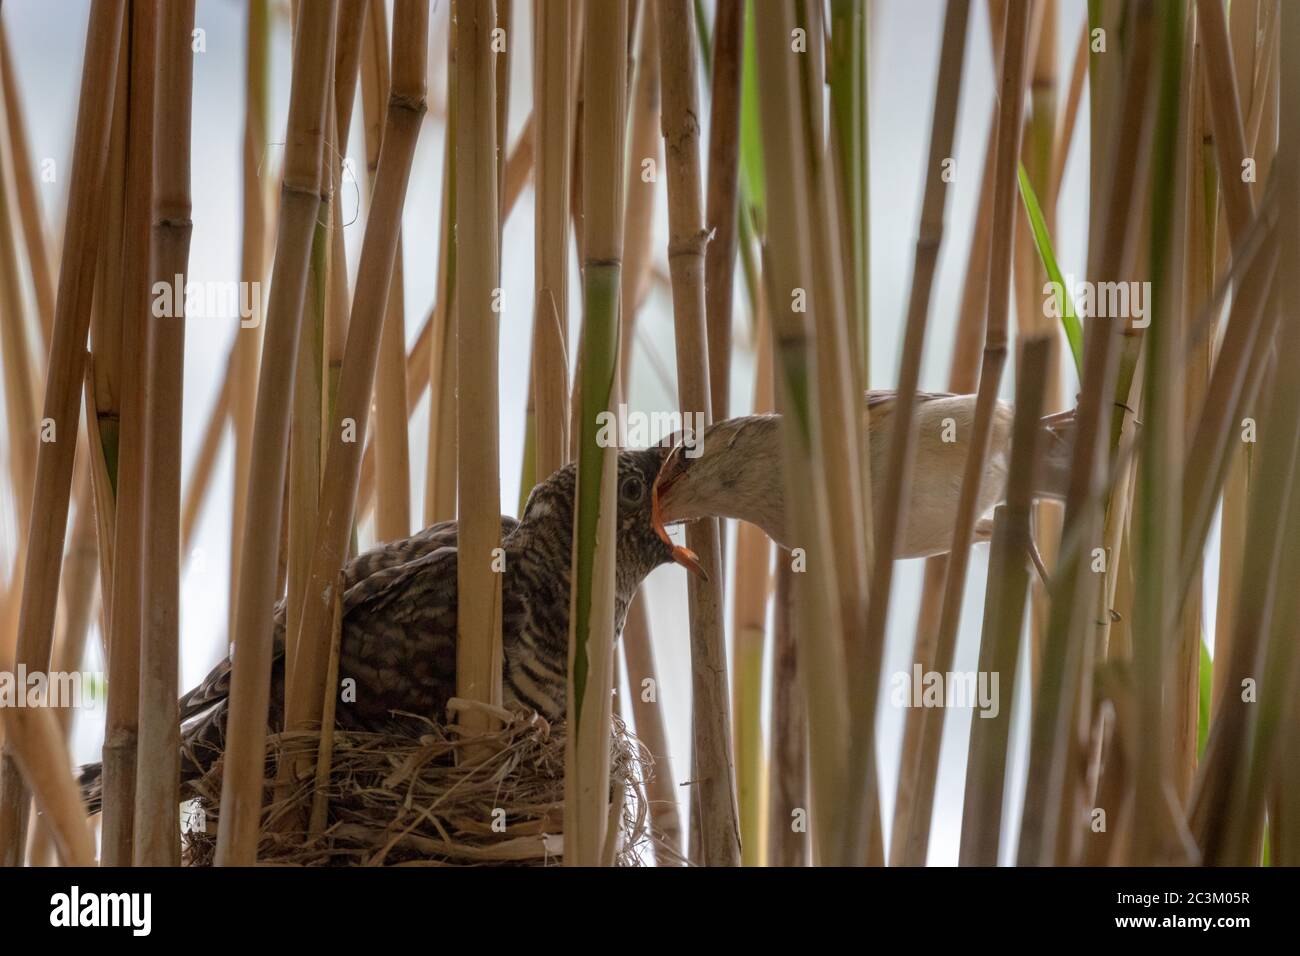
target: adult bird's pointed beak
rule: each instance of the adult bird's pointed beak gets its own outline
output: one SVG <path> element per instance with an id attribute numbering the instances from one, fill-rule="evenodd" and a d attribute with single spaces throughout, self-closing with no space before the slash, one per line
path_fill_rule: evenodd
<path id="1" fill-rule="evenodd" d="M 668 453 L 652 487 L 652 521 L 654 529 L 663 542 L 670 547 L 673 561 L 704 580 L 708 581 L 708 576 L 702 565 L 698 556 L 689 548 L 674 543 L 666 531 L 662 507 L 662 497 L 683 474 L 686 466 L 685 456 L 681 454 L 681 446 L 676 446 Z"/>

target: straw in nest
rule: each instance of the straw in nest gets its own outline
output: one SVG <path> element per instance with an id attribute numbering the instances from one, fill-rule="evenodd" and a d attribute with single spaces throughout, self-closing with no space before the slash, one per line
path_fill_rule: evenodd
<path id="1" fill-rule="evenodd" d="M 535 714 L 491 708 L 502 721 L 499 729 L 472 735 L 412 714 L 405 729 L 382 733 L 335 731 L 323 815 L 313 779 L 300 780 L 289 796 L 275 799 L 269 790 L 264 810 L 258 862 L 282 865 L 440 865 L 547 866 L 563 862 L 564 725 L 554 728 Z M 652 769 L 652 757 L 615 716 L 611 749 L 611 799 L 620 830 L 609 863 L 627 866 L 641 865 L 652 837 L 643 787 Z M 221 784 L 220 766 L 194 785 L 198 795 L 189 808 L 184 861 L 193 866 L 211 865 L 215 852 Z M 319 744 L 319 732 L 274 734 L 268 737 L 267 781 L 273 780 L 278 759 Z M 460 764 L 458 754 L 470 746 L 492 755 L 474 764 Z M 314 802 L 323 823 L 303 829 L 302 822 L 311 819 Z M 456 700 L 452 706 L 484 706 Z"/>

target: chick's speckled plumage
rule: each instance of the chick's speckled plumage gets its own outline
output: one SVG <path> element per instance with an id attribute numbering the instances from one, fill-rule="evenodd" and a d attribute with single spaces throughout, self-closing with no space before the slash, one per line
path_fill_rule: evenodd
<path id="1" fill-rule="evenodd" d="M 447 700 L 455 694 L 457 623 L 457 524 L 447 520 L 406 539 L 382 544 L 356 557 L 344 568 L 339 680 L 355 680 L 355 693 L 337 704 L 336 725 L 347 729 L 378 730 L 401 720 L 401 711 L 442 721 Z M 503 691 L 505 704 L 533 709 L 551 722 L 563 717 L 566 703 L 570 577 L 575 469 L 570 464 L 533 489 L 520 521 L 503 516 Z M 671 560 L 671 550 L 656 534 L 651 523 L 651 489 L 663 459 L 663 448 L 619 453 L 615 623 L 619 631 L 636 588 L 652 569 Z M 207 772 L 223 749 L 232 663 L 229 656 L 180 701 L 183 779 L 189 781 Z M 285 609 L 283 600 L 276 606 L 269 727 L 278 731 L 283 723 Z M 92 809 L 96 807 L 97 764 L 87 767 L 82 776 Z"/>

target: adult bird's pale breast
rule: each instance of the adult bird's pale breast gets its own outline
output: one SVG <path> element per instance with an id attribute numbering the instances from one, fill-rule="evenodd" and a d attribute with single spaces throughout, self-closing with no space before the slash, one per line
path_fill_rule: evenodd
<path id="1" fill-rule="evenodd" d="M 911 558 L 946 553 L 951 547 L 966 459 L 974 427 L 974 396 L 921 393 L 915 412 L 915 458 L 908 489 L 908 506 L 904 520 L 899 557 Z M 1011 405 L 998 401 L 995 406 L 988 456 L 977 499 L 976 516 L 984 516 L 1005 497 L 1013 414 Z M 892 429 L 892 392 L 875 403 L 869 399 L 871 440 L 870 445 L 873 495 L 882 495 L 888 457 L 888 436 Z"/>

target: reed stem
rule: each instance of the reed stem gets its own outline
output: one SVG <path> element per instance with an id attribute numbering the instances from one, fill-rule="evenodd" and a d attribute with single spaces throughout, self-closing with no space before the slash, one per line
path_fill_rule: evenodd
<path id="1" fill-rule="evenodd" d="M 584 314 L 574 403 L 579 414 L 574 432 L 578 441 L 569 632 L 568 733 L 566 745 L 565 865 L 599 865 L 608 839 L 609 749 L 613 668 L 617 453 L 598 443 L 598 414 L 610 412 L 615 395 L 620 324 L 619 306 L 624 209 L 628 11 L 624 4 L 585 3 L 583 33 L 602 40 L 587 47 L 583 62 L 581 136 L 583 230 L 579 253 L 584 257 Z"/>
<path id="2" fill-rule="evenodd" d="M 183 301 L 175 316 L 156 317 L 152 323 L 148 484 L 150 504 L 147 554 L 149 583 L 140 651 L 140 697 L 135 800 L 136 825 L 133 861 L 138 866 L 177 866 L 180 862 L 180 744 L 178 690 L 180 636 L 181 454 L 185 328 Z M 157 109 L 152 137 L 166 148 L 157 151 L 152 272 L 157 282 L 172 282 L 182 290 L 188 269 L 191 231 L 190 154 L 193 54 L 194 0 L 180 0 L 162 6 L 158 36 Z"/>
<path id="3" fill-rule="evenodd" d="M 288 438 L 294 375 L 313 236 L 320 206 L 324 143 L 336 28 L 337 0 L 300 4 L 295 31 L 294 58 L 275 259 L 256 402 L 233 637 L 237 648 L 232 671 L 216 865 L 251 865 L 256 859 L 261 811 L 272 650 L 273 608 L 277 594 L 277 549 L 265 547 L 266 529 L 281 527 Z"/>
<path id="4" fill-rule="evenodd" d="M 68 216 L 85 227 L 66 231 L 42 416 L 55 438 L 39 446 L 23 579 L 31 584 L 23 589 L 14 664 L 41 671 L 48 670 L 67 522 L 94 275 L 112 103 L 102 92 L 112 86 L 117 69 L 125 6 L 123 0 L 96 0 L 90 13 L 70 176 Z M 3 708 L 6 733 L 0 769 L 0 865 L 17 866 L 23 859 L 30 794 L 49 818 L 63 861 L 87 866 L 94 857 L 93 841 L 82 812 L 79 791 L 67 769 L 71 762 L 55 716 L 46 708 Z"/>
<path id="5" fill-rule="evenodd" d="M 669 262 L 672 278 L 679 398 L 682 409 L 702 412 L 706 425 L 712 421 L 709 370 L 709 341 L 705 304 L 705 247 L 708 235 L 704 228 L 695 39 L 689 0 L 661 0 L 659 15 L 663 123 L 669 205 Z M 691 625 L 694 759 L 693 828 L 698 825 L 700 862 L 710 866 L 734 866 L 740 863 L 740 839 L 734 780 L 725 640 L 722 613 L 722 563 L 717 519 L 703 519 L 687 526 L 687 546 L 699 556 L 708 580 L 693 577 L 687 582 Z"/>

